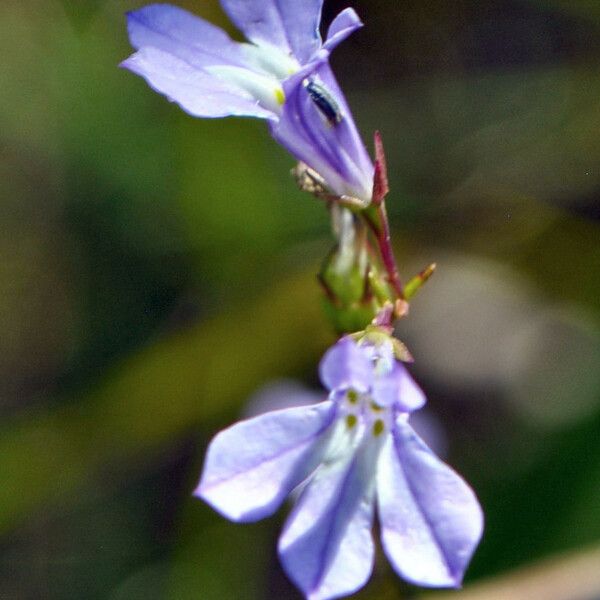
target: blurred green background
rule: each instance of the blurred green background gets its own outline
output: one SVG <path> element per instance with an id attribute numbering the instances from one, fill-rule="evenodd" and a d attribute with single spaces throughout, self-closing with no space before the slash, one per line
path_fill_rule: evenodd
<path id="1" fill-rule="evenodd" d="M 127 0 L 3 0 L 0 7 L 0 584 L 0 599 L 212 599 L 253 600 L 300 598 L 278 567 L 274 546 L 284 514 L 254 525 L 231 525 L 191 496 L 210 436 L 244 412 L 248 396 L 275 378 L 294 378 L 317 389 L 316 365 L 331 336 L 321 312 L 315 273 L 331 242 L 327 214 L 319 202 L 297 191 L 288 173 L 294 161 L 270 139 L 263 123 L 246 120 L 194 120 L 150 90 L 142 80 L 116 67 L 129 53 L 123 12 L 143 4 Z M 600 4 L 592 0 L 370 0 L 352 1 L 367 26 L 336 51 L 333 63 L 366 141 L 378 127 L 386 143 L 392 191 L 388 201 L 401 271 L 407 277 L 435 259 L 439 271 L 413 303 L 410 317 L 397 331 L 418 359 L 413 370 L 429 397 L 428 415 L 448 461 L 474 485 L 486 510 L 487 529 L 462 591 L 447 597 L 491 598 L 496 581 L 509 582 L 513 572 L 558 555 L 541 575 L 535 592 L 509 586 L 498 598 L 600 599 L 599 557 L 586 569 L 569 571 L 570 558 L 592 552 L 600 543 Z M 371 583 L 357 597 L 386 600 L 420 597 L 422 591 L 402 586 L 380 555 Z M 179 4 L 229 28 L 215 0 L 188 0 Z M 326 1 L 325 21 L 348 3 Z M 563 591 L 551 574 L 565 571 Z"/>

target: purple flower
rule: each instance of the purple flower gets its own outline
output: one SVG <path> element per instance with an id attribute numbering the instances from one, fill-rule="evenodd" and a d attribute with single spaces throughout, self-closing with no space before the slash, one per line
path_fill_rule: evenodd
<path id="1" fill-rule="evenodd" d="M 272 514 L 298 485 L 305 484 L 279 538 L 279 555 L 285 571 L 309 600 L 323 600 L 353 593 L 365 584 L 371 574 L 374 558 L 374 546 L 371 531 L 376 503 L 380 523 L 383 549 L 395 570 L 406 580 L 422 586 L 458 587 L 482 532 L 483 516 L 477 500 L 469 485 L 433 454 L 409 425 L 409 414 L 423 406 L 426 399 L 403 365 L 395 359 L 390 338 L 381 336 L 356 342 L 350 337 L 343 338 L 326 353 L 320 365 L 321 381 L 330 391 L 329 400 L 315 404 L 271 412 L 236 424 L 216 435 L 208 450 L 203 475 L 195 493 L 229 519 L 242 522 L 254 521 Z"/>
<path id="2" fill-rule="evenodd" d="M 374 168 L 358 133 L 348 106 L 328 64 L 330 51 L 363 24 L 352 9 L 345 9 L 332 22 L 324 43 L 321 39 L 319 30 L 322 0 L 221 0 L 223 8 L 237 27 L 246 35 L 249 43 L 236 43 L 221 29 L 179 8 L 166 4 L 154 4 L 128 14 L 129 39 L 137 51 L 121 64 L 145 78 L 152 88 L 176 102 L 189 114 L 200 117 L 248 116 L 267 119 L 272 136 L 297 158 L 319 174 L 333 194 L 356 197 L 366 204 L 371 200 Z"/>

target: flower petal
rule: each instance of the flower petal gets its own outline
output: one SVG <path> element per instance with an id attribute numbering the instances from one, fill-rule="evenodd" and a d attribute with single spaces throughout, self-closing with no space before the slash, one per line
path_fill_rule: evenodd
<path id="1" fill-rule="evenodd" d="M 324 386 L 331 390 L 338 388 L 353 389 L 360 391 L 366 391 L 371 386 L 373 379 L 373 365 L 366 355 L 352 339 L 346 336 L 341 339 L 324 354 L 319 366 L 320 378 Z"/>
<path id="2" fill-rule="evenodd" d="M 373 563 L 374 547 L 371 532 L 373 511 L 374 467 L 379 445 L 369 439 L 359 447 L 354 454 L 346 455 L 345 459 L 322 465 L 309 482 L 288 519 L 279 541 L 278 550 L 283 567 L 287 574 L 304 593 L 308 600 L 323 600 L 353 593 L 365 584 L 371 573 Z"/>
<path id="3" fill-rule="evenodd" d="M 138 10 L 127 13 L 127 24 L 131 45 L 137 49 L 149 46 L 156 48 L 173 55 L 195 67 L 201 68 L 206 66 L 228 64 L 240 66 L 248 66 L 241 44 L 235 42 L 220 28 L 178 7 L 166 4 L 152 4 Z"/>
<path id="4" fill-rule="evenodd" d="M 348 195 L 369 202 L 372 194 L 373 168 L 356 128 L 350 111 L 327 63 L 328 52 L 323 50 L 318 64 L 311 64 L 287 79 L 283 84 L 286 100 L 279 121 L 272 124 L 271 131 L 274 138 L 292 154 L 322 176 L 333 193 L 339 195 Z M 304 84 L 307 77 L 322 81 L 328 93 L 340 110 L 339 122 L 330 122 L 323 114 L 307 90 Z"/>
<path id="5" fill-rule="evenodd" d="M 386 442 L 379 460 L 377 489 L 383 548 L 394 569 L 405 579 L 417 585 L 437 587 L 459 587 L 466 568 L 482 534 L 483 524 L 483 515 L 475 494 L 462 478 L 436 457 L 405 421 L 399 419 L 396 429 Z"/>
<path id="6" fill-rule="evenodd" d="M 335 408 L 332 402 L 327 401 L 313 405 L 275 411 L 236 424 L 219 433 L 209 446 L 201 480 L 194 494 L 210 504 L 225 517 L 235 521 L 254 521 L 273 513 L 289 493 L 307 477 L 319 464 L 328 442 L 326 432 L 335 417 Z"/>
<path id="7" fill-rule="evenodd" d="M 329 64 L 325 63 L 320 66 L 318 73 L 320 78 L 336 99 L 342 113 L 346 118 L 345 127 L 338 127 L 338 141 L 344 148 L 351 149 L 350 153 L 357 182 L 355 186 L 358 191 L 355 196 L 366 201 L 371 201 L 373 183 L 374 167 L 360 134 L 353 119 L 350 108 Z"/>
<path id="8" fill-rule="evenodd" d="M 422 390 L 416 383 L 404 365 L 394 360 L 390 371 L 375 378 L 373 385 L 373 393 L 374 399 L 380 406 L 390 406 L 395 405 L 403 412 L 411 412 L 422 408 L 426 402 L 426 398 Z"/>
<path id="9" fill-rule="evenodd" d="M 175 56 L 153 47 L 144 47 L 124 61 L 121 65 L 144 78 L 153 89 L 166 96 L 171 101 L 177 102 L 188 114 L 199 117 L 248 116 L 269 119 L 275 118 L 274 113 L 259 106 L 254 98 L 247 92 L 183 61 Z"/>
<path id="10" fill-rule="evenodd" d="M 337 15 L 331 23 L 327 33 L 327 37 L 323 47 L 330 51 L 355 31 L 363 26 L 363 23 L 353 8 L 346 8 Z"/>
<path id="11" fill-rule="evenodd" d="M 426 404 L 426 396 L 420 387 L 412 377 L 407 369 L 402 363 L 396 362 L 395 367 L 401 374 L 399 378 L 400 385 L 399 390 L 399 404 L 402 411 L 411 412 L 420 409 Z"/>
<path id="12" fill-rule="evenodd" d="M 319 27 L 321 15 L 322 0 L 222 0 L 221 5 L 232 21 L 245 35 L 248 39 L 257 44 L 271 44 L 286 53 L 292 53 L 301 63 L 305 63 L 321 46 Z"/>

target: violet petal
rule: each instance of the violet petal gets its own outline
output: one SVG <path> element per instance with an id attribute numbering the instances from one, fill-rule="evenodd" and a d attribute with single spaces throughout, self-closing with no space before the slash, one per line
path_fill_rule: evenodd
<path id="1" fill-rule="evenodd" d="M 224 30 L 181 8 L 167 4 L 153 4 L 127 13 L 127 24 L 130 41 L 135 49 L 151 46 L 173 55 L 195 67 L 200 68 L 212 65 L 227 65 L 246 66 L 246 61 L 241 45 L 231 39 Z"/>
<path id="2" fill-rule="evenodd" d="M 334 194 L 354 196 L 367 202 L 371 199 L 373 171 L 351 114 L 336 83 L 334 88 L 331 84 L 333 76 L 327 64 L 328 52 L 323 50 L 318 62 L 307 66 L 287 79 L 283 84 L 286 100 L 279 121 L 272 125 L 271 132 L 274 138 L 291 153 L 322 176 Z M 305 80 L 311 77 L 322 80 L 333 100 L 341 110 L 341 121 L 334 123 L 329 122 L 319 109 L 305 87 Z"/>
<path id="3" fill-rule="evenodd" d="M 319 29 L 321 14 L 322 0 L 220 0 L 223 8 L 233 22 L 245 35 L 249 40 L 260 45 L 266 43 L 274 46 L 286 53 L 290 53 L 302 63 L 306 62 L 314 52 L 318 50 L 321 44 Z"/>
<path id="4" fill-rule="evenodd" d="M 373 367 L 371 362 L 365 354 L 350 337 L 344 337 L 327 351 L 320 362 L 319 369 L 320 378 L 324 386 L 331 390 L 339 388 L 346 389 L 354 389 L 361 392 L 368 390 L 373 381 Z"/>
<path id="5" fill-rule="evenodd" d="M 355 174 L 357 195 L 360 199 L 371 200 L 374 169 L 372 161 L 367 151 L 361 136 L 357 128 L 349 106 L 328 62 L 324 62 L 319 66 L 318 73 L 321 80 L 336 100 L 341 110 L 342 114 L 346 116 L 345 122 L 338 127 L 336 132 L 338 143 L 347 150 L 352 162 L 352 168 Z"/>
<path id="6" fill-rule="evenodd" d="M 233 521 L 254 521 L 272 514 L 290 492 L 306 478 L 319 464 L 327 444 L 326 431 L 335 417 L 335 407 L 332 402 L 326 401 L 314 405 L 274 411 L 236 424 L 220 432 L 209 445 L 201 480 L 194 494 L 207 502 L 223 515 Z"/>
<path id="7" fill-rule="evenodd" d="M 152 88 L 180 106 L 191 115 L 200 117 L 249 116 L 268 119 L 275 117 L 272 112 L 259 106 L 251 95 L 238 87 L 208 73 L 196 68 L 172 55 L 152 47 L 144 47 L 124 61 L 121 65 L 144 78 Z"/>
<path id="8" fill-rule="evenodd" d="M 395 405 L 403 412 L 411 412 L 422 408 L 426 402 L 426 398 L 422 390 L 416 383 L 404 365 L 394 360 L 390 371 L 375 378 L 373 385 L 373 396 L 375 401 L 382 406 L 390 406 Z"/>
<path id="9" fill-rule="evenodd" d="M 405 420 L 400 419 L 381 452 L 378 468 L 377 489 L 383 548 L 394 569 L 405 579 L 416 585 L 438 587 L 459 587 L 468 564 L 481 536 L 483 527 L 483 515 L 475 494 L 463 479 L 433 454 Z"/>
<path id="10" fill-rule="evenodd" d="M 334 461 L 321 466 L 307 485 L 286 523 L 278 544 L 281 562 L 287 574 L 304 593 L 308 600 L 323 600 L 353 593 L 365 584 L 371 573 L 374 554 L 374 546 L 371 534 L 373 512 L 374 470 L 378 445 L 370 439 L 343 460 Z"/>
<path id="11" fill-rule="evenodd" d="M 363 23 L 353 8 L 346 8 L 337 15 L 332 22 L 328 30 L 326 40 L 323 47 L 330 51 L 332 50 L 355 31 L 363 26 Z"/>

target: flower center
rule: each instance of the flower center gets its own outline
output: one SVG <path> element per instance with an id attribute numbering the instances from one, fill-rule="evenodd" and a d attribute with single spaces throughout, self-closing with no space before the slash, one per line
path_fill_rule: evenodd
<path id="1" fill-rule="evenodd" d="M 285 96 L 281 82 L 299 70 L 300 66 L 296 60 L 272 46 L 265 44 L 259 46 L 252 44 L 241 44 L 243 51 L 251 68 L 228 65 L 219 65 L 207 67 L 206 70 L 223 80 L 240 88 L 249 94 L 264 108 L 271 111 L 277 115 L 281 115 L 283 105 L 285 101 Z"/>
<path id="2" fill-rule="evenodd" d="M 221 79 L 240 88 L 246 92 L 252 97 L 264 108 L 271 111 L 277 115 L 281 114 L 283 105 L 285 101 L 285 95 L 283 89 L 279 80 L 272 75 L 257 73 L 242 67 L 228 65 L 206 66 L 206 70 Z"/>
<path id="3" fill-rule="evenodd" d="M 273 76 L 279 80 L 285 79 L 299 70 L 300 66 L 296 59 L 286 54 L 277 48 L 264 43 L 259 46 L 254 44 L 246 43 L 241 44 L 244 53 L 249 62 L 259 69 Z"/>
<path id="4" fill-rule="evenodd" d="M 385 407 L 378 404 L 369 393 L 362 393 L 350 387 L 339 400 L 339 410 L 344 419 L 346 427 L 349 431 L 355 429 L 359 425 L 363 427 L 365 432 L 377 438 L 390 428 L 393 416 L 391 407 Z"/>

